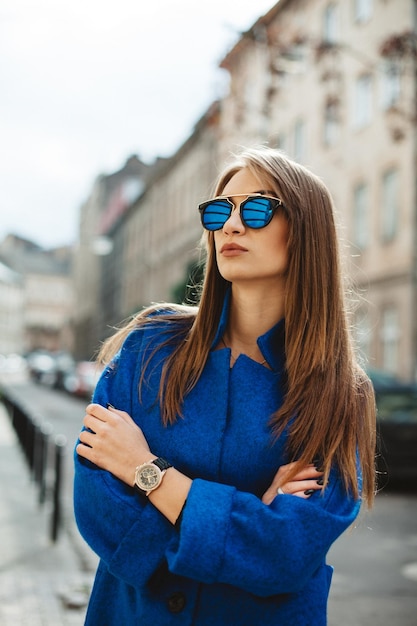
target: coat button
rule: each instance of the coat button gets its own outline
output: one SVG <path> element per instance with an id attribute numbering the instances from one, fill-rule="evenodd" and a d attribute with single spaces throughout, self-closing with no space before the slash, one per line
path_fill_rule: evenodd
<path id="1" fill-rule="evenodd" d="M 185 607 L 186 603 L 186 599 L 185 595 L 181 592 L 176 592 L 169 596 L 167 602 L 169 611 L 172 613 L 178 613 L 182 611 Z"/>

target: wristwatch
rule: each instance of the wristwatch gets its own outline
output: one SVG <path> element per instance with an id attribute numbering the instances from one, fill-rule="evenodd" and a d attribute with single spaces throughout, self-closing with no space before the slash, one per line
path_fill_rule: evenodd
<path id="1" fill-rule="evenodd" d="M 172 466 L 169 462 L 160 457 L 136 467 L 134 488 L 139 491 L 139 492 L 148 496 L 151 492 L 159 487 L 161 483 L 166 470 Z"/>

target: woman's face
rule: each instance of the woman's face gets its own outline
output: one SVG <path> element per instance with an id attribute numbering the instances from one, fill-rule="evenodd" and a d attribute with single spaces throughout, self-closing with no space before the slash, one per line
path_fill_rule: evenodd
<path id="1" fill-rule="evenodd" d="M 263 282 L 269 285 L 284 281 L 288 263 L 288 222 L 284 213 L 278 209 L 275 213 L 271 221 L 266 227 L 259 229 L 252 229 L 244 225 L 241 220 L 239 210 L 240 203 L 245 200 L 245 196 L 233 197 L 239 194 L 250 195 L 254 193 L 263 193 L 267 195 L 276 197 L 276 193 L 271 190 L 247 169 L 242 169 L 233 176 L 222 191 L 222 196 L 228 196 L 236 206 L 222 229 L 214 232 L 214 238 L 217 262 L 220 273 L 224 279 L 233 283 L 251 281 Z"/>

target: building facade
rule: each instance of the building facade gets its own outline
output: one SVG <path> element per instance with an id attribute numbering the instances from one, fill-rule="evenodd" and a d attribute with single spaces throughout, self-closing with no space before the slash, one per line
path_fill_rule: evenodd
<path id="1" fill-rule="evenodd" d="M 207 198 L 217 174 L 218 162 L 218 139 L 217 135 L 219 111 L 218 104 L 214 103 L 196 125 L 192 134 L 172 157 L 160 160 L 154 164 L 142 193 L 121 217 L 105 234 L 111 241 L 111 252 L 102 258 L 101 285 L 101 338 L 105 337 L 114 332 L 114 327 L 152 302 L 173 301 L 176 286 L 187 281 L 188 268 L 200 258 L 199 242 L 202 232 L 197 205 Z"/>
<path id="2" fill-rule="evenodd" d="M 23 310 L 24 295 L 23 284 L 23 277 L 19 274 L 11 269 L 6 265 L 0 262 L 0 355 L 18 354 L 22 354 L 24 349 L 23 337 L 24 335 Z"/>
<path id="3" fill-rule="evenodd" d="M 37 349 L 42 349 L 50 351 L 73 351 L 73 336 L 71 320 L 74 305 L 73 286 L 71 271 L 73 251 L 71 247 L 66 247 L 48 250 L 44 249 L 32 242 L 15 235 L 9 235 L 0 243 L 0 259 L 21 276 L 23 293 L 22 309 L 23 319 L 23 331 L 21 339 L 21 351 L 27 353 Z"/>
<path id="4" fill-rule="evenodd" d="M 132 202 L 141 194 L 149 167 L 135 156 L 131 156 L 120 170 L 108 175 L 100 175 L 95 181 L 89 196 L 80 209 L 79 228 L 79 235 L 76 247 L 73 276 L 76 301 L 73 317 L 75 338 L 74 347 L 74 356 L 80 360 L 89 360 L 96 352 L 103 337 L 103 327 L 108 316 L 108 310 L 117 297 L 113 292 L 113 284 L 110 276 L 105 277 L 105 257 L 112 253 L 114 243 L 108 235 Z M 104 310 L 101 308 L 104 301 Z"/>
<path id="5" fill-rule="evenodd" d="M 367 367 L 385 370 L 405 380 L 415 379 L 417 374 L 416 257 L 417 252 L 416 233 L 416 80 L 417 52 L 415 0 L 281 0 L 245 33 L 220 64 L 230 74 L 230 89 L 222 104 L 221 129 L 221 156 L 236 146 L 264 143 L 279 148 L 317 173 L 331 190 L 337 210 L 345 264 L 355 293 L 352 320 L 358 345 Z"/>
<path id="6" fill-rule="evenodd" d="M 80 247 L 87 249 L 95 232 L 105 236 L 107 255 L 99 257 L 79 250 L 79 273 L 83 287 L 77 290 L 80 308 L 78 328 L 95 324 L 95 343 L 112 333 L 115 325 L 152 302 L 172 300 L 176 285 L 184 281 L 189 266 L 199 258 L 199 240 L 202 232 L 196 206 L 211 193 L 213 182 L 229 153 L 244 145 L 267 144 L 280 149 L 318 174 L 330 189 L 335 202 L 346 272 L 352 287 L 351 318 L 359 353 L 363 355 L 366 367 L 385 370 L 406 381 L 417 378 L 417 294 L 416 87 L 417 83 L 416 0 L 280 0 L 242 35 L 220 64 L 229 75 L 229 90 L 220 103 L 214 103 L 198 123 L 190 137 L 170 159 L 161 159 L 150 168 L 137 198 L 101 221 L 101 229 L 97 230 L 98 215 L 102 215 L 106 190 L 99 182 L 81 218 Z M 90 349 L 86 334 L 78 333 L 81 345 Z M 95 217 L 88 226 L 89 210 Z"/>

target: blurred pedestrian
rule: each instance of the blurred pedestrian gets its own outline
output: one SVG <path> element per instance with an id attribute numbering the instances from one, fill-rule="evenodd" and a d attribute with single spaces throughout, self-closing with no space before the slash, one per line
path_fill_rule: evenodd
<path id="1" fill-rule="evenodd" d="M 80 532 L 101 558 L 85 624 L 98 626 L 191 624 L 196 625 L 324 625 L 332 568 L 326 564 L 326 554 L 334 540 L 356 519 L 362 499 L 373 503 L 375 406 L 371 383 L 356 362 L 349 339 L 331 197 L 322 181 L 275 149 L 249 149 L 236 156 L 219 177 L 214 198 L 199 205 L 202 224 L 206 230 L 207 260 L 199 307 L 160 304 L 145 309 L 104 345 L 101 357 L 108 362 L 86 414 L 76 451 L 75 510 Z"/>

